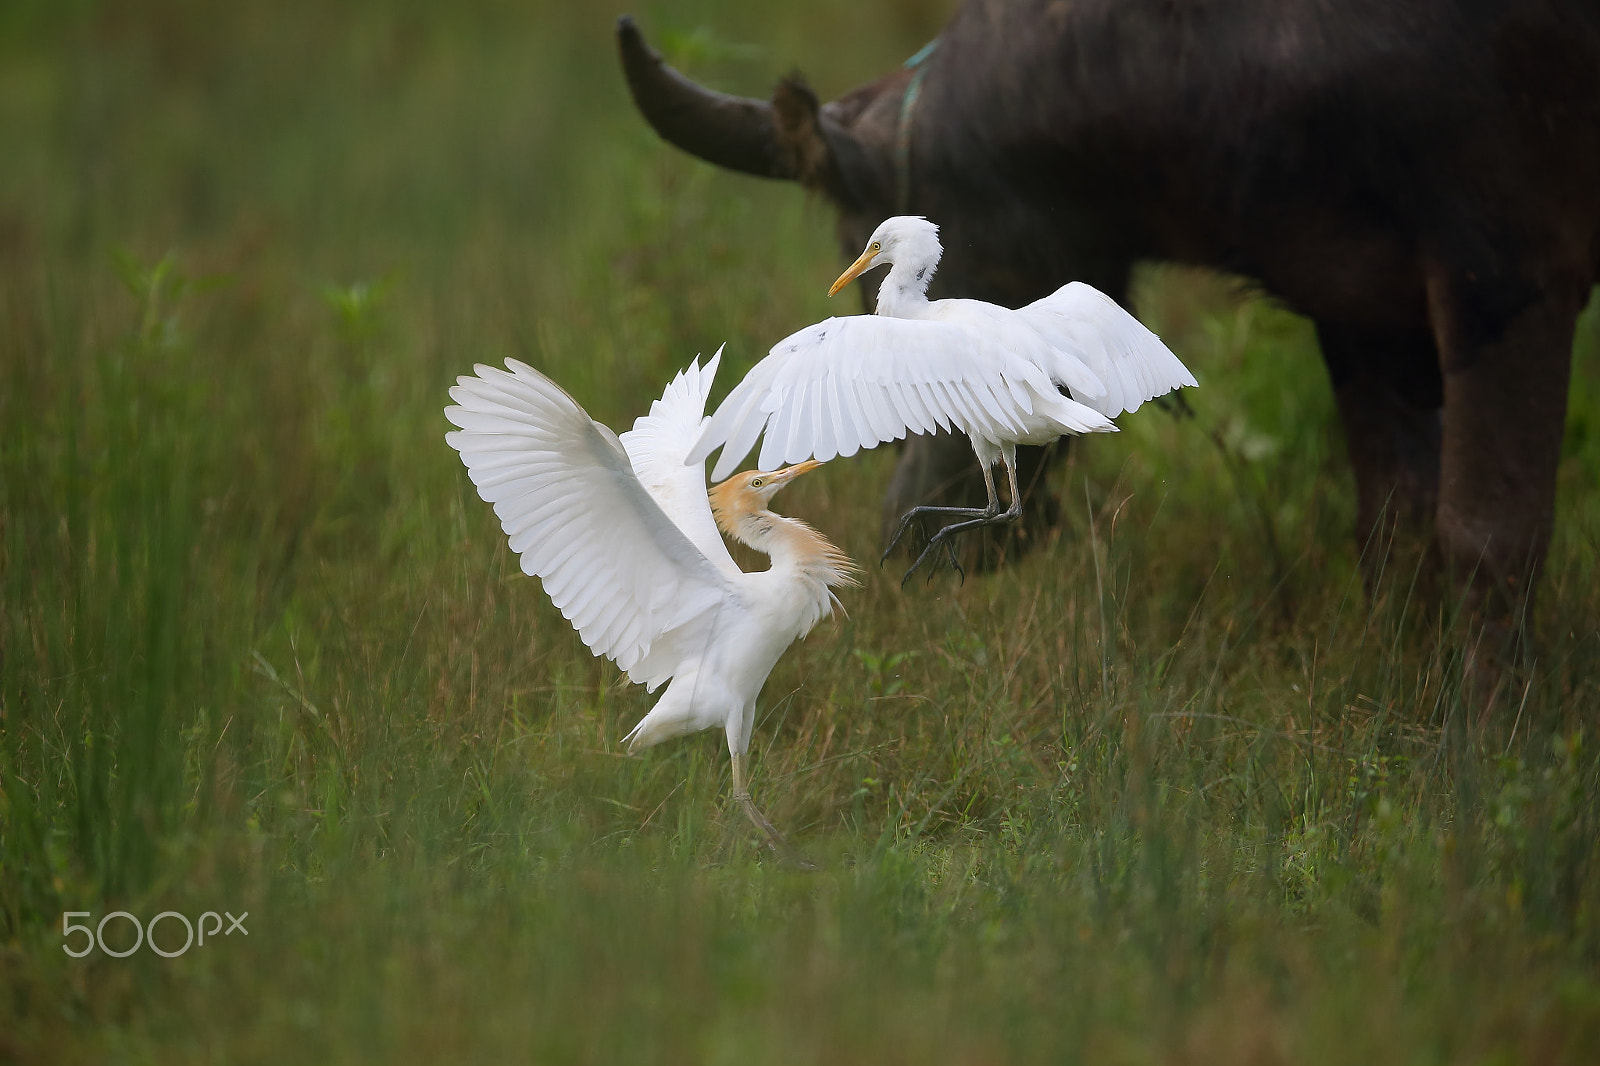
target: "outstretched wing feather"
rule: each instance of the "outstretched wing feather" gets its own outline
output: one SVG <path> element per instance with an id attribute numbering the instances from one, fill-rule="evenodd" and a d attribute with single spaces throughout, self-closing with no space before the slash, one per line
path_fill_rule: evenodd
<path id="1" fill-rule="evenodd" d="M 764 429 L 765 437 L 757 465 L 765 469 L 811 457 L 826 458 L 877 446 L 911 431 L 926 432 L 936 426 L 983 434 L 996 434 L 1032 412 L 1025 394 L 1055 392 L 1048 376 L 1040 366 L 955 323 L 871 316 L 826 319 L 779 342 L 718 407 L 686 459 L 701 462 L 717 447 L 724 446 L 711 475 L 716 481 L 736 469 Z"/>
<path id="2" fill-rule="evenodd" d="M 549 379 L 522 363 L 508 359 L 509 372 L 479 365 L 476 377 L 462 377 L 450 393 L 456 403 L 444 413 L 457 428 L 445 438 L 458 451 L 481 496 L 493 506 L 525 573 L 539 577 L 552 601 L 596 654 L 611 658 L 635 680 L 655 688 L 681 664 L 649 653 L 670 634 L 674 645 L 694 646 L 732 590 L 728 579 L 667 513 L 640 481 L 621 442 Z M 698 426 L 698 419 L 681 434 L 676 466 Z"/>
<path id="3" fill-rule="evenodd" d="M 1136 410 L 1143 402 L 1183 386 L 1198 384 L 1192 374 L 1158 337 L 1112 299 L 1087 283 L 1073 282 L 1015 312 L 1055 350 L 1056 360 L 1051 374 L 1072 387 L 1074 398 L 1108 417 Z M 1075 366 L 1087 367 L 1103 386 L 1103 390 L 1079 389 L 1067 378 Z"/>
<path id="4" fill-rule="evenodd" d="M 705 402 L 722 356 L 721 347 L 703 368 L 696 360 L 669 383 L 660 399 L 619 438 L 641 484 L 666 514 L 719 571 L 731 576 L 740 572 L 719 533 L 708 502 L 704 463 L 685 464 L 685 456 L 706 425 Z"/>

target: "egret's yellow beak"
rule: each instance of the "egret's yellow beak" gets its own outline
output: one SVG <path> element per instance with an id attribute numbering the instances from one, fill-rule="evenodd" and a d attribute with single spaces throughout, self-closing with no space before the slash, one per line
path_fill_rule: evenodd
<path id="1" fill-rule="evenodd" d="M 709 490 L 714 497 L 723 492 L 736 491 L 738 486 L 745 486 L 768 498 L 794 479 L 823 465 L 821 461 L 809 459 L 796 464 L 771 471 L 750 470 L 734 475 Z"/>
<path id="2" fill-rule="evenodd" d="M 873 265 L 873 261 L 877 253 L 869 247 L 833 284 L 830 289 L 828 295 L 833 296 L 842 288 L 859 275 Z"/>
<path id="3" fill-rule="evenodd" d="M 813 459 L 809 459 L 800 463 L 777 470 L 768 475 L 769 483 L 775 482 L 781 484 L 786 483 L 803 474 L 811 471 L 821 466 L 823 462 Z"/>

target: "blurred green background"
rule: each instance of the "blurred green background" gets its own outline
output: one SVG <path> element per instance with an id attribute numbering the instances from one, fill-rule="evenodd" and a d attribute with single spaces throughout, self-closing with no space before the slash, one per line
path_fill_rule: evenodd
<path id="1" fill-rule="evenodd" d="M 0 1062 L 93 1062 L 1591 1062 L 1600 1054 L 1596 709 L 1600 704 L 1600 333 L 1593 307 L 1580 325 L 1557 527 L 1530 662 L 1495 715 L 1479 722 L 1459 699 L 1457 650 L 1402 559 L 1369 600 L 1357 574 L 1352 491 L 1310 327 L 1227 279 L 1159 266 L 1140 275 L 1136 309 L 1198 373 L 1191 418 L 1147 407 L 1060 466 L 1061 531 L 1004 571 L 906 587 L 881 570 L 772 674 L 753 747 L 756 801 L 825 869 L 811 876 L 773 865 L 728 797 L 727 752 L 713 732 L 624 758 L 618 742 L 651 701 L 586 651 L 516 562 L 443 437 L 446 388 L 473 364 L 517 357 L 548 371 L 599 419 L 621 430 L 692 356 L 729 344 L 718 396 L 778 337 L 837 310 L 824 293 L 841 266 L 829 209 L 792 187 L 721 174 L 661 144 L 631 110 L 611 43 L 617 8 L 586 3 L 6 0 L 0 26 Z M 743 4 L 709 1 L 632 9 L 669 60 L 709 85 L 757 96 L 795 67 L 828 99 L 891 68 L 939 31 L 949 2 Z M 64 954 L 63 912 L 249 911 L 248 930 L 173 957 Z M 819 471 L 780 501 L 870 565 L 890 449 Z"/>

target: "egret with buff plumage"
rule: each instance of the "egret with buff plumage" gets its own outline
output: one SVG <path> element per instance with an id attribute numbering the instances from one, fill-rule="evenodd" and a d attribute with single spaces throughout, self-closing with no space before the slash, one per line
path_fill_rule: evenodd
<path id="1" fill-rule="evenodd" d="M 768 508 L 774 494 L 821 463 L 813 459 L 772 472 L 750 471 L 727 479 L 707 492 L 703 463 L 686 463 L 685 456 L 705 427 L 705 400 L 722 352 L 702 368 L 697 361 L 671 382 L 660 399 L 620 437 L 594 420 L 560 387 L 528 365 L 509 359 L 505 370 L 480 365 L 453 388 L 446 416 L 460 429 L 447 434 L 483 498 L 492 504 L 524 572 L 539 578 L 550 598 L 596 655 L 604 655 L 651 692 L 666 683 L 662 697 L 625 738 L 631 751 L 698 730 L 721 726 L 727 738 L 735 799 L 778 854 L 809 866 L 756 807 L 748 791 L 747 756 L 758 693 L 783 652 L 838 606 L 832 589 L 857 585 L 857 567 L 817 530 Z M 718 530 L 770 557 L 770 569 L 746 573 L 734 562 Z"/>

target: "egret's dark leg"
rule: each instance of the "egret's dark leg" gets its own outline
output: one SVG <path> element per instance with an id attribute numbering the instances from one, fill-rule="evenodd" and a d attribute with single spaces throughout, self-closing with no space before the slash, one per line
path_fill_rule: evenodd
<path id="1" fill-rule="evenodd" d="M 982 508 L 942 505 L 919 505 L 911 508 L 903 514 L 879 561 L 886 561 L 915 520 L 932 515 L 947 515 L 965 518 L 990 517 L 1000 513 L 1001 508 L 989 465 L 981 463 L 988 497 L 987 507 Z M 910 570 L 915 570 L 927 553 L 925 550 Z"/>
<path id="2" fill-rule="evenodd" d="M 802 869 L 816 870 L 818 866 L 791 846 L 787 841 L 755 806 L 749 794 L 746 783 L 745 766 L 746 754 L 732 754 L 732 772 L 734 797 L 752 823 L 766 835 L 770 848 L 782 859 Z"/>
<path id="3" fill-rule="evenodd" d="M 902 585 L 925 562 L 930 555 L 942 546 L 954 557 L 954 553 L 949 546 L 951 538 L 964 531 L 984 526 L 1014 523 L 1022 515 L 1022 497 L 1019 488 L 1014 446 L 1004 449 L 1003 460 L 1007 473 L 1012 502 L 1006 510 L 1001 510 L 990 466 L 985 462 L 984 471 L 990 504 L 986 510 L 962 509 L 970 516 L 967 520 L 947 524 L 932 535 L 927 546 L 913 563 L 902 580 Z M 959 509 L 945 508 L 945 512 Z M 920 510 L 942 510 L 932 508 Z"/>
<path id="4" fill-rule="evenodd" d="M 981 521 L 1000 512 L 1000 506 L 991 467 L 980 460 L 988 499 L 988 507 L 982 508 L 930 505 L 914 507 L 904 515 L 880 562 L 885 561 L 914 520 L 931 515 L 953 515 L 972 520 Z M 931 536 L 922 552 L 917 557 L 902 579 L 902 585 L 917 571 L 933 552 L 943 545 L 955 569 L 964 574 L 948 538 L 942 532 L 955 524 L 967 529 L 972 522 L 961 522 L 945 526 Z"/>
<path id="5" fill-rule="evenodd" d="M 887 544 L 907 510 L 918 505 L 981 507 L 986 501 L 981 464 L 973 463 L 973 449 L 965 434 L 942 432 L 931 435 L 910 435 L 901 448 L 901 454 L 885 492 L 880 523 L 882 544 Z M 975 562 L 985 570 L 1019 559 L 1027 550 L 1049 541 L 1049 532 L 1060 525 L 1059 501 L 1050 488 L 1053 465 L 1067 453 L 1067 439 L 1048 446 L 1019 446 L 1017 450 L 1018 479 L 1025 496 L 1025 515 L 1013 526 L 990 527 L 979 536 L 965 538 L 955 543 L 964 563 Z M 922 548 L 921 539 L 902 536 L 896 549 L 909 563 Z M 1012 303 L 992 296 L 980 297 L 1011 306 L 1031 298 L 1019 294 Z M 922 524 L 930 529 L 935 518 Z M 914 539 L 916 550 L 909 550 Z"/>

